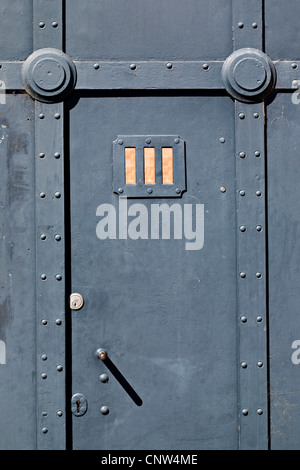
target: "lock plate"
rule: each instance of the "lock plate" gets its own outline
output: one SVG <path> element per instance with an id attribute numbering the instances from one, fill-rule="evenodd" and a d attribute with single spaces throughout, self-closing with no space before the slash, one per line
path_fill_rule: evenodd
<path id="1" fill-rule="evenodd" d="M 83 307 L 84 301 L 84 300 L 81 294 L 77 293 L 72 293 L 70 296 L 70 308 L 73 310 L 79 310 Z"/>
<path id="2" fill-rule="evenodd" d="M 74 415 L 78 417 L 84 415 L 87 411 L 88 406 L 86 396 L 80 393 L 77 393 L 72 396 L 71 403 L 71 410 Z"/>

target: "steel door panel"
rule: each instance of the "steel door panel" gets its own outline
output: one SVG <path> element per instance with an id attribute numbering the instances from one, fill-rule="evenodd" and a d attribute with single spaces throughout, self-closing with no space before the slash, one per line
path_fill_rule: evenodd
<path id="1" fill-rule="evenodd" d="M 113 0 L 113 2 L 88 0 L 84 3 L 78 0 L 66 0 L 66 51 L 73 59 L 88 60 L 94 57 L 99 57 L 103 60 L 124 60 L 128 61 L 147 60 L 215 60 L 224 59 L 232 52 L 232 36 L 230 28 L 224 28 L 224 24 L 231 23 L 231 7 L 230 2 L 223 0 L 212 0 L 208 2 L 201 0 L 189 0 L 184 3 L 179 0 L 173 0 L 171 4 L 166 1 L 152 0 L 151 3 L 146 1 Z M 85 28 L 88 23 L 90 28 Z"/>
<path id="2" fill-rule="evenodd" d="M 1 1 L 0 117 L 1 194 L 0 333 L 0 449 L 9 449 L 277 449 L 298 449 L 300 340 L 298 333 L 299 278 L 298 259 L 298 128 L 300 68 L 298 19 L 300 4 L 295 0 L 200 0 L 174 1 L 118 0 L 5 0 Z M 138 187 L 124 191 L 122 149 L 129 144 L 135 150 Z M 141 182 L 144 143 L 155 148 L 157 191 Z M 180 171 L 181 188 L 173 182 L 165 189 L 160 181 L 163 167 L 158 157 L 164 146 L 173 157 L 173 176 Z M 71 293 L 83 295 L 82 309 L 68 303 Z M 156 227 L 170 215 L 171 235 Z M 164 204 L 162 219 L 151 218 L 159 204 Z M 198 226 L 198 247 L 187 237 Z"/>
<path id="3" fill-rule="evenodd" d="M 299 285 L 300 281 L 298 265 L 299 243 L 297 234 L 299 229 L 299 169 L 299 159 L 298 155 L 299 143 L 299 107 L 292 102 L 289 94 L 280 94 L 268 105 L 268 126 L 269 172 L 272 176 L 269 180 L 268 190 L 269 234 L 269 256 L 270 270 L 269 285 L 270 319 L 270 382 L 272 449 L 299 449 L 299 441 L 294 430 L 298 427 L 299 415 L 299 392 L 298 355 L 293 359 L 293 353 L 298 353 L 293 342 L 299 340 L 298 312 L 299 300 Z M 283 140 L 282 135 L 289 136 Z"/>
<path id="4" fill-rule="evenodd" d="M 225 221 L 231 219 L 233 225 L 235 215 L 233 203 L 234 161 L 224 163 L 224 146 L 219 142 L 220 135 L 232 133 L 233 121 L 232 107 L 229 98 L 207 98 L 203 96 L 172 97 L 164 96 L 132 97 L 82 98 L 70 114 L 71 244 L 72 250 L 72 291 L 80 292 L 86 301 L 83 309 L 72 314 L 73 374 L 73 393 L 80 390 L 88 399 L 89 409 L 85 416 L 73 419 L 73 438 L 75 448 L 154 448 L 228 448 L 237 446 L 236 399 L 236 370 L 231 359 L 236 356 L 235 303 L 235 287 L 225 279 L 235 279 L 235 257 L 231 255 L 235 242 Z M 204 203 L 206 239 L 202 251 L 185 251 L 185 240 L 99 240 L 96 236 L 96 207 L 104 202 L 118 207 L 120 197 L 112 192 L 112 144 L 117 134 L 171 134 L 175 131 L 185 138 L 188 189 L 179 204 Z M 138 394 L 143 403 L 139 407 L 109 372 L 106 366 L 94 357 L 94 351 L 101 346 L 107 349 L 111 360 Z M 128 207 L 135 202 L 144 203 L 150 212 L 150 203 L 174 203 L 172 199 L 164 198 L 160 200 L 146 199 L 128 199 Z M 214 136 L 208 136 L 204 130 L 207 120 L 214 123 Z M 98 376 L 106 372 L 111 377 L 108 384 L 101 383 Z M 104 416 L 99 412 L 102 405 L 109 406 L 110 415 Z M 225 195 L 218 189 L 223 183 L 229 186 Z M 211 185 L 213 174 L 217 184 Z M 225 145 L 232 147 L 230 138 Z M 216 415 L 223 416 L 220 422 Z"/>

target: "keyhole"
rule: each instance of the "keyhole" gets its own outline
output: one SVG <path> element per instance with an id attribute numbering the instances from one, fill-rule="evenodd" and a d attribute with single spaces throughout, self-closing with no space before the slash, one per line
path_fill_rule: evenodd
<path id="1" fill-rule="evenodd" d="M 80 413 L 80 400 L 78 400 L 76 401 L 77 409 L 77 413 Z"/>

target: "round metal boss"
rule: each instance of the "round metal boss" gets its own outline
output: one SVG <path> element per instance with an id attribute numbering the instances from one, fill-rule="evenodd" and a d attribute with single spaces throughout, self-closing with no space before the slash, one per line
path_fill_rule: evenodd
<path id="1" fill-rule="evenodd" d="M 64 53 L 58 49 L 48 48 L 44 48 L 36 51 L 27 58 L 22 67 L 22 78 L 25 89 L 33 98 L 43 102 L 58 102 L 63 100 L 74 88 L 76 80 L 76 69 L 71 59 Z"/>
<path id="2" fill-rule="evenodd" d="M 275 86 L 276 74 L 274 64 L 267 55 L 258 49 L 250 48 L 244 48 L 236 51 L 227 58 L 222 68 L 222 77 L 226 89 L 231 96 L 239 101 L 247 103 L 261 101 L 271 90 Z"/>

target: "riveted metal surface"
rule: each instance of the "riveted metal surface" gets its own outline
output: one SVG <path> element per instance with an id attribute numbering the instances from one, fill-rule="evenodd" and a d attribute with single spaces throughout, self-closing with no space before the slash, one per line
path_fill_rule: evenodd
<path id="1" fill-rule="evenodd" d="M 5 449 L 260 449 L 299 448 L 299 329 L 298 204 L 298 116 L 300 68 L 298 19 L 300 8 L 298 0 L 192 0 L 188 1 L 105 0 L 2 0 L 0 10 L 2 17 L 0 71 L 0 148 L 1 162 L 0 213 L 1 219 L 0 308 L 0 448 Z M 143 149 L 158 148 L 155 177 L 143 184 Z M 135 167 L 127 181 L 123 148 L 135 149 Z M 168 149 L 170 178 L 162 183 L 162 147 Z"/>

